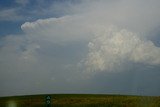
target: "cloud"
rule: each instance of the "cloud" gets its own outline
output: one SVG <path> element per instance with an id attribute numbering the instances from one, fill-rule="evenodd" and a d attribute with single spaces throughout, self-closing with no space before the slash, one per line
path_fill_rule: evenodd
<path id="1" fill-rule="evenodd" d="M 147 64 L 152 65 L 159 65 L 160 63 L 160 57 L 159 59 L 160 53 L 160 48 L 155 46 L 151 41 L 141 38 L 136 34 L 129 31 L 125 29 L 119 29 L 113 26 L 110 27 L 105 29 L 104 28 L 104 32 L 100 32 L 97 34 L 95 36 L 91 42 L 90 41 L 88 45 L 89 49 L 89 52 L 84 62 L 87 67 L 88 70 L 91 71 L 114 71 L 115 69 L 119 69 L 126 66 L 125 62 L 130 62 Z"/>
<path id="2" fill-rule="evenodd" d="M 0 90 L 0 95 L 36 94 L 41 93 L 116 93 L 139 94 L 141 93 L 136 91 L 139 87 L 145 91 L 145 95 L 149 93 L 149 95 L 159 95 L 159 86 L 158 79 L 159 81 L 160 49 L 151 39 L 155 33 L 151 31 L 159 26 L 159 1 L 153 0 L 152 3 L 149 1 L 136 1 L 122 0 L 118 1 L 116 0 L 112 1 L 108 0 L 94 1 L 88 0 L 90 1 L 83 1 L 78 4 L 70 4 L 71 6 L 67 7 L 70 11 L 64 12 L 63 16 L 39 19 L 35 21 L 26 22 L 20 27 L 25 34 L 17 35 L 9 35 L 0 39 L 0 82 L 2 88 Z M 145 90 L 151 85 L 152 89 Z M 64 10 L 66 5 L 64 5 L 63 9 L 59 11 Z M 151 73 L 154 78 L 150 77 Z M 60 10 L 58 6 L 56 10 Z M 150 84 L 142 84 L 146 82 Z M 57 7 L 53 7 L 54 10 Z"/>
<path id="3" fill-rule="evenodd" d="M 58 18 L 41 19 L 34 22 L 28 22 L 24 23 L 21 27 L 24 32 L 27 33 L 32 39 L 36 38 L 35 39 L 39 38 L 41 39 L 40 40 L 53 42 L 59 44 L 64 44 L 68 42 L 77 41 L 85 41 L 89 39 L 93 35 L 90 35 L 91 29 L 90 31 L 89 25 L 85 24 L 86 23 L 82 21 L 85 19 L 78 16 L 74 15 L 72 16 L 66 16 Z M 37 40 L 38 41 L 39 39 Z"/>
<path id="4" fill-rule="evenodd" d="M 10 8 L 12 9 L 8 9 L 0 10 L 0 21 L 9 21 L 22 20 L 23 18 L 23 16 L 19 15 L 18 12 L 18 8 Z"/>
<path id="5" fill-rule="evenodd" d="M 28 4 L 29 2 L 29 0 L 15 0 L 16 3 L 21 5 L 24 6 Z"/>

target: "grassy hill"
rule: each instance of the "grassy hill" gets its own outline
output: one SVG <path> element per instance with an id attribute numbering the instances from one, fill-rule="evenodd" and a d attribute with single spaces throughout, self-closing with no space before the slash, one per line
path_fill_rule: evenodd
<path id="1" fill-rule="evenodd" d="M 0 100 L 0 107 L 160 107 L 160 97 L 139 96 L 135 96 L 117 95 L 111 95 L 85 94 L 53 94 L 48 96 L 52 98 L 47 99 L 48 95 L 39 95 L 21 96 L 5 97 L 1 97 Z"/>

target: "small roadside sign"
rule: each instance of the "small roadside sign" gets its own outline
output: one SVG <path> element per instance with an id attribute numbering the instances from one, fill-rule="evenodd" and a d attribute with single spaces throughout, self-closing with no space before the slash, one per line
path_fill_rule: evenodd
<path id="1" fill-rule="evenodd" d="M 46 101 L 46 107 L 51 107 L 51 96 L 47 95 L 45 99 Z"/>

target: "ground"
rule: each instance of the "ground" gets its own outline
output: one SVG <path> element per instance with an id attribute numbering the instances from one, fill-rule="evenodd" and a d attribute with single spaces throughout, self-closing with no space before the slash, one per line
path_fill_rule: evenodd
<path id="1" fill-rule="evenodd" d="M 114 95 L 93 94 L 92 94 L 52 94 L 48 95 L 37 95 L 21 96 L 5 97 L 1 97 L 0 100 L 0 107 L 160 107 L 160 96 L 155 97 L 151 96 L 140 96 Z"/>

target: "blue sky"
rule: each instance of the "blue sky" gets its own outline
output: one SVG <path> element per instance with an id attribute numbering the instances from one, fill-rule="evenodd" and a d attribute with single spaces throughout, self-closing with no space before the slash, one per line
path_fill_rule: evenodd
<path id="1" fill-rule="evenodd" d="M 26 95 L 33 94 L 65 93 L 93 93 L 139 95 L 149 95 L 160 96 L 160 36 L 160 11 L 160 2 L 156 0 L 136 0 L 132 1 L 128 0 L 1 0 L 0 3 L 0 87 L 0 96 Z"/>
<path id="2" fill-rule="evenodd" d="M 40 0 L 1 0 L 0 3 L 0 8 L 1 12 L 0 17 L 0 35 L 3 36 L 1 35 L 13 34 L 22 33 L 21 28 L 20 30 L 20 25 L 27 21 L 34 21 L 40 18 L 44 18 L 55 17 L 59 17 L 64 15 L 67 14 L 67 10 L 69 6 L 69 5 L 73 3 L 73 4 L 78 3 L 76 0 Z M 54 4 L 57 4 L 55 5 L 60 7 L 59 8 L 59 10 L 54 10 Z M 61 6 L 65 6 L 65 11 L 60 9 Z M 62 8 L 64 9 L 63 7 Z"/>

